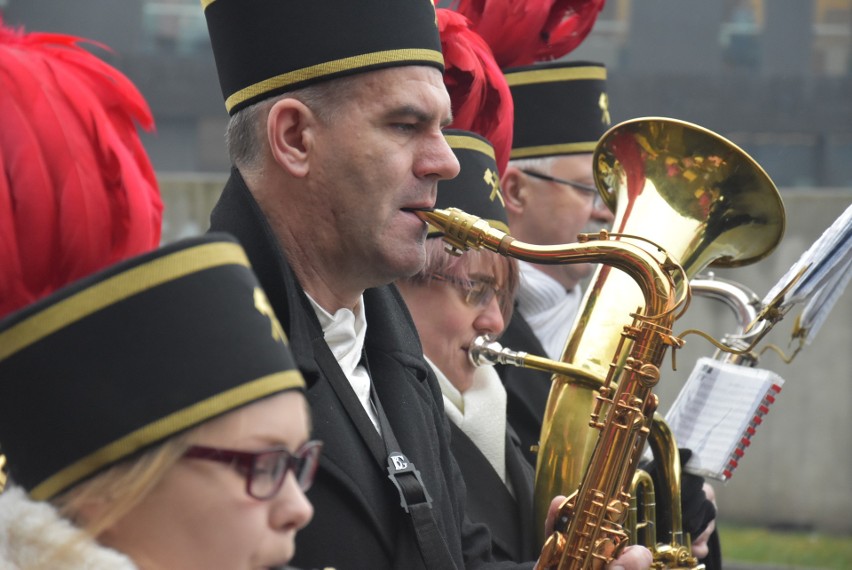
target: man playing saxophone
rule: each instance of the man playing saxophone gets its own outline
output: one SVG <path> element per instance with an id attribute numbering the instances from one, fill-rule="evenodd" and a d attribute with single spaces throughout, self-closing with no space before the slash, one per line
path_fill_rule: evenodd
<path id="1" fill-rule="evenodd" d="M 312 523 L 298 534 L 294 565 L 306 567 L 328 564 L 341 570 L 392 569 L 512 568 L 519 565 L 493 561 L 487 528 L 470 523 L 463 510 L 465 488 L 449 447 L 449 431 L 437 382 L 422 356 L 422 346 L 398 291 L 388 283 L 416 272 L 424 265 L 427 226 L 415 212 L 434 206 L 438 181 L 455 177 L 460 167 L 441 133 L 453 114 L 441 73 L 443 65 L 434 6 L 429 0 L 382 2 L 293 2 L 204 0 L 204 9 L 230 122 L 228 138 L 234 169 L 210 219 L 212 228 L 235 234 L 245 248 L 290 341 L 296 362 L 308 380 L 307 396 L 313 411 L 314 436 L 327 442 L 309 497 L 317 509 Z M 649 567 L 642 549 L 633 549 L 616 563 L 630 570 Z"/>

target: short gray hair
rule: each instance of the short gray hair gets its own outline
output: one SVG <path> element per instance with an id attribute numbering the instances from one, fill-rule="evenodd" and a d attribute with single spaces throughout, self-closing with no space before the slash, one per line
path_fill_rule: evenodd
<path id="1" fill-rule="evenodd" d="M 251 169 L 258 167 L 266 134 L 265 119 L 270 109 L 277 101 L 287 98 L 297 99 L 311 109 L 323 124 L 328 124 L 336 120 L 345 110 L 345 104 L 353 99 L 354 92 L 359 85 L 360 75 L 355 75 L 322 82 L 318 84 L 285 93 L 259 102 L 244 108 L 234 114 L 228 124 L 225 140 L 231 162 L 240 168 Z"/>
<path id="2" fill-rule="evenodd" d="M 544 157 L 526 158 L 510 160 L 508 164 L 520 170 L 528 169 L 540 172 L 543 174 L 552 174 L 552 168 L 558 156 L 549 156 Z"/>

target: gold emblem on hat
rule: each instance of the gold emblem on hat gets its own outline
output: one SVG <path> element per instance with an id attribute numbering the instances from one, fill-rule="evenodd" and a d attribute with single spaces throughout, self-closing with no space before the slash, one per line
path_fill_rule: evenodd
<path id="1" fill-rule="evenodd" d="M 286 343 L 286 336 L 279 322 L 276 317 L 267 297 L 261 288 L 257 287 L 254 290 L 254 304 L 259 313 L 269 318 L 271 323 L 271 335 L 274 340 Z"/>
<path id="2" fill-rule="evenodd" d="M 484 173 L 483 178 L 486 183 L 491 187 L 491 192 L 489 199 L 493 202 L 497 197 L 501 203 L 505 208 L 505 203 L 499 185 L 499 178 L 495 172 L 489 168 L 487 168 Z"/>
<path id="3" fill-rule="evenodd" d="M 608 108 L 608 97 L 606 93 L 602 92 L 599 98 L 598 105 L 602 112 L 602 123 L 606 125 L 611 125 L 611 119 L 610 114 Z"/>
<path id="4" fill-rule="evenodd" d="M 5 467 L 6 459 L 4 455 L 0 454 L 0 490 L 1 492 L 4 488 L 7 480 L 7 476 L 5 472 Z"/>

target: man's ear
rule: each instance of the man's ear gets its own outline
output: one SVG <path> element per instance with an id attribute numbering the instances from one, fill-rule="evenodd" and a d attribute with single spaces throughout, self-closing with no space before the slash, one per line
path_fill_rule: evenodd
<path id="1" fill-rule="evenodd" d="M 528 190 L 526 176 L 516 167 L 508 165 L 501 180 L 501 189 L 504 199 L 507 213 L 517 215 L 522 214 L 526 205 Z"/>
<path id="2" fill-rule="evenodd" d="M 309 160 L 317 122 L 316 117 L 312 111 L 300 101 L 292 98 L 284 98 L 274 103 L 270 109 L 267 119 L 267 136 L 272 156 L 276 163 L 293 176 L 304 177 L 309 171 Z"/>

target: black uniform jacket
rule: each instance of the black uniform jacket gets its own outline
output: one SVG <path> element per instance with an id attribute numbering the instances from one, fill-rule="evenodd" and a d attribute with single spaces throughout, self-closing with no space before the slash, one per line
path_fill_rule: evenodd
<path id="1" fill-rule="evenodd" d="M 496 369 L 503 382 L 507 392 L 507 417 L 509 425 L 513 428 L 520 440 L 521 448 L 529 463 L 535 468 L 536 464 L 536 456 L 531 447 L 538 444 L 540 436 L 543 418 L 551 386 L 551 373 L 508 365 L 497 365 Z M 516 307 L 508 326 L 500 338 L 500 343 L 505 347 L 517 351 L 523 351 L 536 356 L 545 356 L 545 352 L 540 342 Z"/>
<path id="2" fill-rule="evenodd" d="M 460 428 L 451 422 L 452 438 L 452 451 L 460 467 L 467 489 L 467 514 L 471 520 L 487 524 L 491 532 L 493 556 L 499 560 L 527 561 L 536 559 L 541 550 L 534 545 L 535 538 L 533 518 L 533 493 L 534 471 L 523 456 L 519 446 L 520 442 L 511 427 L 507 425 L 506 448 L 506 475 L 516 495 L 511 495 L 506 486 L 481 451 Z"/>
<path id="3" fill-rule="evenodd" d="M 316 509 L 313 521 L 297 534 L 294 566 L 308 568 L 331 566 L 343 570 L 424 568 L 409 516 L 401 509 L 399 494 L 388 478 L 384 444 L 336 362 L 328 363 L 330 353 L 315 313 L 276 242 L 271 229 L 236 168 L 211 216 L 211 230 L 232 233 L 241 243 L 288 337 L 294 357 L 308 384 L 307 395 L 313 418 L 313 436 L 325 443 L 316 481 L 307 494 Z M 432 508 L 438 531 L 458 568 L 514 568 L 514 564 L 493 562 L 490 553 L 490 534 L 485 526 L 472 523 L 464 515 L 465 485 L 450 450 L 449 422 L 443 412 L 442 396 L 436 379 L 422 356 L 422 349 L 411 319 L 398 291 L 391 285 L 365 291 L 364 300 L 368 326 L 365 348 L 372 381 L 402 452 L 415 464 L 433 501 Z"/>

